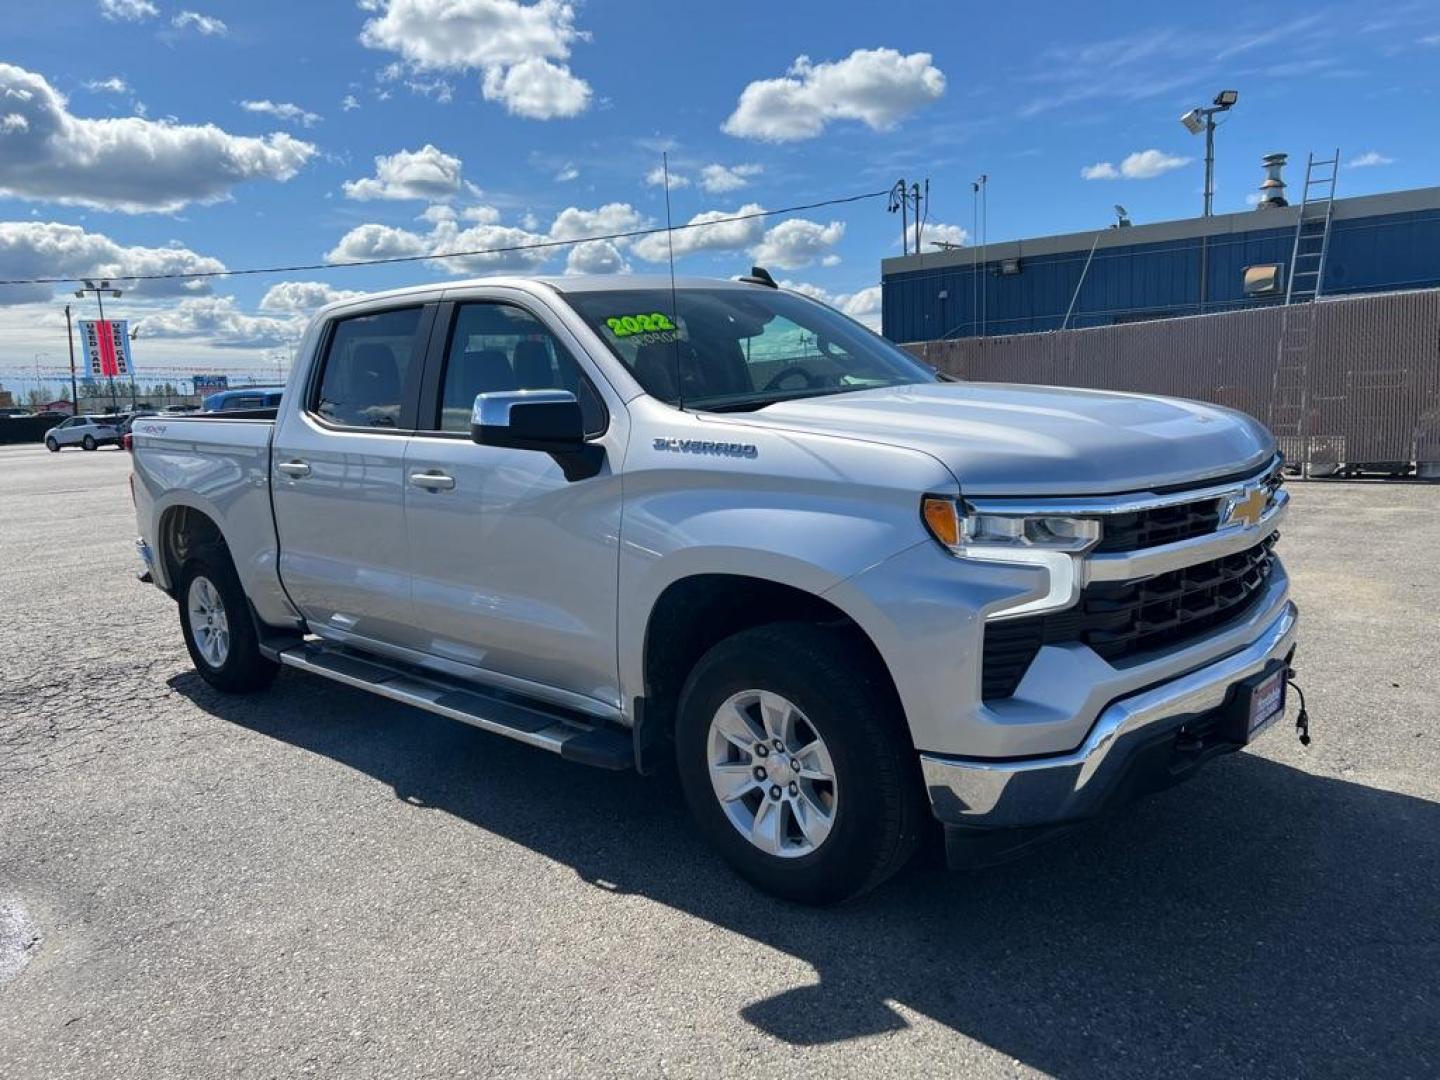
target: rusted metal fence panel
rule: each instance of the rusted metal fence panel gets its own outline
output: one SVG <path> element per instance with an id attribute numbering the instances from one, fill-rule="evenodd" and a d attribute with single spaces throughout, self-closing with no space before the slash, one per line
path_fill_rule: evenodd
<path id="1" fill-rule="evenodd" d="M 1304 416 L 1292 426 L 1273 425 L 1290 460 L 1319 468 L 1337 465 L 1382 466 L 1393 472 L 1418 461 L 1422 474 L 1440 469 L 1440 289 L 1320 301 L 1315 307 L 1314 329 L 1299 370 L 1306 389 Z M 1282 308 L 1268 308 L 1047 333 L 915 343 L 906 347 L 939 369 L 968 379 L 1110 389 L 1187 397 L 1238 408 L 1269 424 L 1274 415 Z M 1296 377 L 1292 358 L 1284 377 Z"/>

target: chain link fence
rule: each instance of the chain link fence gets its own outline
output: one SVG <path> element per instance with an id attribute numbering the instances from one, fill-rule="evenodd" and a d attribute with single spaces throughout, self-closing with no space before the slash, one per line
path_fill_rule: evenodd
<path id="1" fill-rule="evenodd" d="M 1288 460 L 1316 476 L 1345 471 L 1440 477 L 1440 289 L 1318 301 L 1306 350 L 1287 359 L 1286 382 L 1301 379 L 1305 405 L 1294 422 L 1280 423 L 1285 411 L 1277 409 L 1278 361 L 1283 308 L 1276 307 L 1046 333 L 912 343 L 905 347 L 938 369 L 970 380 L 1028 383 L 1130 391 L 1198 399 L 1242 410 L 1273 426 Z"/>

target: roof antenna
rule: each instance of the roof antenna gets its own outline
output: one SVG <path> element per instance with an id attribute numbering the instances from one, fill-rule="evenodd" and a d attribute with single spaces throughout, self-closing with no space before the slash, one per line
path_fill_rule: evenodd
<path id="1" fill-rule="evenodd" d="M 670 183 L 668 169 L 668 152 L 662 150 L 662 168 L 664 181 L 666 216 L 666 228 L 669 268 L 671 301 L 672 345 L 674 374 L 677 397 L 676 407 L 683 411 L 683 383 L 680 360 L 679 339 L 678 302 L 677 298 L 673 242 L 673 227 L 671 215 Z"/>

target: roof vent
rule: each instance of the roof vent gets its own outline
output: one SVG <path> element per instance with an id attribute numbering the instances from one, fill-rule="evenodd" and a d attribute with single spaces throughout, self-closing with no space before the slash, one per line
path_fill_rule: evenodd
<path id="1" fill-rule="evenodd" d="M 1260 186 L 1260 196 L 1256 209 L 1261 210 L 1285 207 L 1289 205 L 1284 195 L 1285 183 L 1281 174 L 1288 158 L 1286 153 L 1271 153 L 1262 157 L 1262 164 L 1266 171 L 1266 177 Z"/>

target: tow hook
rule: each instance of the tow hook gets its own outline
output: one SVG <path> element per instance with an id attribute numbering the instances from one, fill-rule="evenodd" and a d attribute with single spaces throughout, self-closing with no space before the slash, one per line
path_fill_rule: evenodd
<path id="1" fill-rule="evenodd" d="M 1299 698 L 1300 707 L 1295 724 L 1301 746 L 1309 746 L 1311 742 L 1309 731 L 1309 717 L 1305 702 L 1304 694 L 1296 681 L 1297 673 L 1293 667 L 1287 667 L 1286 674 L 1286 683 L 1294 689 Z"/>

